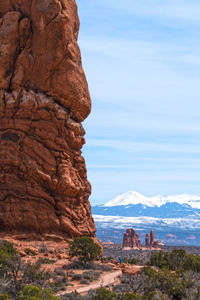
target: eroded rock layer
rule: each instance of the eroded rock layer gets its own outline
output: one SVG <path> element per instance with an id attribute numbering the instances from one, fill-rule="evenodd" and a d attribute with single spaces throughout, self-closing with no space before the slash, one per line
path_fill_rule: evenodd
<path id="1" fill-rule="evenodd" d="M 86 118 L 90 111 L 91 103 L 86 79 L 82 68 L 80 52 L 77 43 L 79 24 L 75 0 L 0 0 L 0 232 L 33 232 L 41 235 L 50 234 L 58 234 L 68 237 L 72 237 L 82 235 L 95 236 L 95 226 L 92 218 L 90 205 L 88 200 L 91 190 L 87 177 L 84 159 L 81 155 L 81 149 L 85 141 L 83 137 L 85 133 L 81 123 Z"/>

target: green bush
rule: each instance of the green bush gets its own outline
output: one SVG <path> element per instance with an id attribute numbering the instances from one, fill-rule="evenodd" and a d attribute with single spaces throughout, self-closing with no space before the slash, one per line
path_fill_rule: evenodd
<path id="1" fill-rule="evenodd" d="M 107 289 L 103 288 L 98 289 L 96 291 L 96 295 L 92 296 L 92 300 L 113 300 L 117 299 L 117 294 L 112 292 Z"/>
<path id="2" fill-rule="evenodd" d="M 124 299 L 127 300 L 135 300 L 139 299 L 137 295 L 134 293 L 125 293 L 124 295 Z"/>
<path id="3" fill-rule="evenodd" d="M 179 249 L 181 250 L 174 249 L 171 253 L 162 251 L 155 253 L 154 251 L 151 256 L 148 265 L 155 266 L 163 269 L 167 269 L 175 271 L 177 270 L 182 271 L 186 271 L 190 270 L 196 272 L 200 272 L 200 256 L 198 255 L 190 254 L 186 254 L 185 250 Z"/>
<path id="4" fill-rule="evenodd" d="M 170 298 L 175 300 L 182 299 L 187 296 L 186 295 L 187 281 L 180 278 L 176 273 L 172 273 L 172 272 L 166 269 L 160 270 L 155 271 L 149 267 L 145 267 L 142 272 L 148 277 L 147 284 L 147 288 L 148 292 L 152 292 L 156 289 L 158 289 L 165 294 L 167 294 Z"/>
<path id="5" fill-rule="evenodd" d="M 0 243 L 0 256 L 2 256 L 3 255 L 9 257 L 7 258 L 11 258 L 12 256 L 17 254 L 17 250 L 14 247 L 12 243 L 5 240 L 1 240 Z"/>
<path id="6" fill-rule="evenodd" d="M 100 255 L 101 251 L 101 250 L 100 246 L 94 243 L 93 239 L 92 239 L 88 237 L 78 237 L 77 239 L 76 237 L 72 243 L 70 243 L 70 251 L 69 253 L 71 258 L 76 257 L 82 262 L 86 263 L 85 264 L 90 261 L 94 260 Z"/>
<path id="7" fill-rule="evenodd" d="M 43 291 L 39 285 L 37 286 L 36 286 L 29 285 L 25 287 L 19 294 L 18 300 L 54 300 L 59 300 L 60 298 L 53 295 L 53 291 L 52 293 L 51 289 L 44 289 Z"/>

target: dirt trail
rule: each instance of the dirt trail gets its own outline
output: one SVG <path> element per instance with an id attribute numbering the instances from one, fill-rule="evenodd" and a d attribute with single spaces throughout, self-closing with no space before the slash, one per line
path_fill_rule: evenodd
<path id="1" fill-rule="evenodd" d="M 62 295 L 71 293 L 75 291 L 82 295 L 87 293 L 89 290 L 96 289 L 110 285 L 114 283 L 118 278 L 118 277 L 122 275 L 122 271 L 120 270 L 118 270 L 107 274 L 103 274 L 98 281 L 89 285 L 75 289 L 74 289 L 71 291 L 65 291 L 57 293 L 56 296 L 60 296 Z"/>

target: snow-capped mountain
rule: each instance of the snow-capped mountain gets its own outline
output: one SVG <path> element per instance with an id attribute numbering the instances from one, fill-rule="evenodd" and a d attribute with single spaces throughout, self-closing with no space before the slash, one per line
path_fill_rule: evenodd
<path id="1" fill-rule="evenodd" d="M 132 227 L 142 233 L 147 232 L 148 229 L 154 229 L 157 233 L 159 238 L 164 242 L 170 244 L 187 244 L 200 245 L 200 195 L 194 195 L 184 194 L 178 195 L 160 196 L 147 197 L 135 191 L 131 191 L 116 197 L 105 204 L 92 207 L 92 212 L 97 228 L 97 235 L 100 239 L 107 240 L 112 240 L 119 243 L 123 236 L 123 230 L 129 227 Z M 120 233 L 116 240 L 114 236 L 117 229 Z M 176 236 L 176 239 L 171 239 L 171 236 Z"/>
<path id="2" fill-rule="evenodd" d="M 196 217 L 200 217 L 200 196 L 190 195 L 187 194 L 183 195 L 172 195 L 165 197 L 161 196 L 147 197 L 139 193 L 135 192 L 127 192 L 119 196 L 103 205 L 93 207 L 92 210 L 93 214 L 97 215 L 112 216 L 138 217 L 144 216 L 162 218 L 175 218 Z"/>
<path id="3" fill-rule="evenodd" d="M 151 197 L 147 197 L 139 193 L 134 191 L 129 191 L 131 192 L 128 192 L 118 196 L 112 200 L 103 205 L 107 207 L 126 205 L 133 205 L 140 204 L 144 206 L 153 207 L 158 206 L 156 207 L 160 207 L 165 204 L 170 203 L 175 203 L 182 204 L 180 205 L 186 204 L 194 208 L 200 209 L 200 195 L 181 194 L 179 195 L 170 195 L 166 197 L 159 195 Z"/>

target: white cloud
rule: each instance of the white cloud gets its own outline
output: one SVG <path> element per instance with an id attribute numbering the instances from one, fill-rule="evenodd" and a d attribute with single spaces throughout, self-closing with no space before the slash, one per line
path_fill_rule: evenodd
<path id="1" fill-rule="evenodd" d="M 178 144 L 180 145 L 174 144 L 165 143 L 160 144 L 154 143 L 142 143 L 131 141 L 122 140 L 96 139 L 88 139 L 87 142 L 87 146 L 90 147 L 92 146 L 99 147 L 113 148 L 126 152 L 137 153 L 146 152 L 151 153 L 152 151 L 155 155 L 156 152 L 163 153 L 161 152 L 167 153 L 165 152 L 172 153 L 192 153 L 190 154 L 196 153 L 200 153 L 200 145 L 192 145 Z"/>
<path id="2" fill-rule="evenodd" d="M 133 217 L 111 216 L 93 215 L 95 222 L 101 223 L 101 227 L 105 227 L 103 228 L 110 227 L 127 228 L 127 226 L 141 225 L 145 224 L 145 226 L 167 226 L 172 228 L 187 229 L 187 230 L 200 228 L 200 221 L 199 219 L 183 218 L 172 218 L 168 219 L 164 218 L 164 219 L 149 217 Z"/>
<path id="3" fill-rule="evenodd" d="M 189 0 L 191 1 L 183 0 L 139 0 L 141 1 L 135 0 L 127 0 L 119 1 L 111 0 L 107 1 L 105 0 L 101 0 L 101 5 L 104 6 L 104 9 L 108 9 L 117 10 L 128 15 L 140 15 L 144 16 L 148 18 L 155 17 L 161 19 L 165 18 L 192 22 L 197 21 L 199 22 L 200 16 L 200 5 L 199 1 L 195 0 Z"/>

